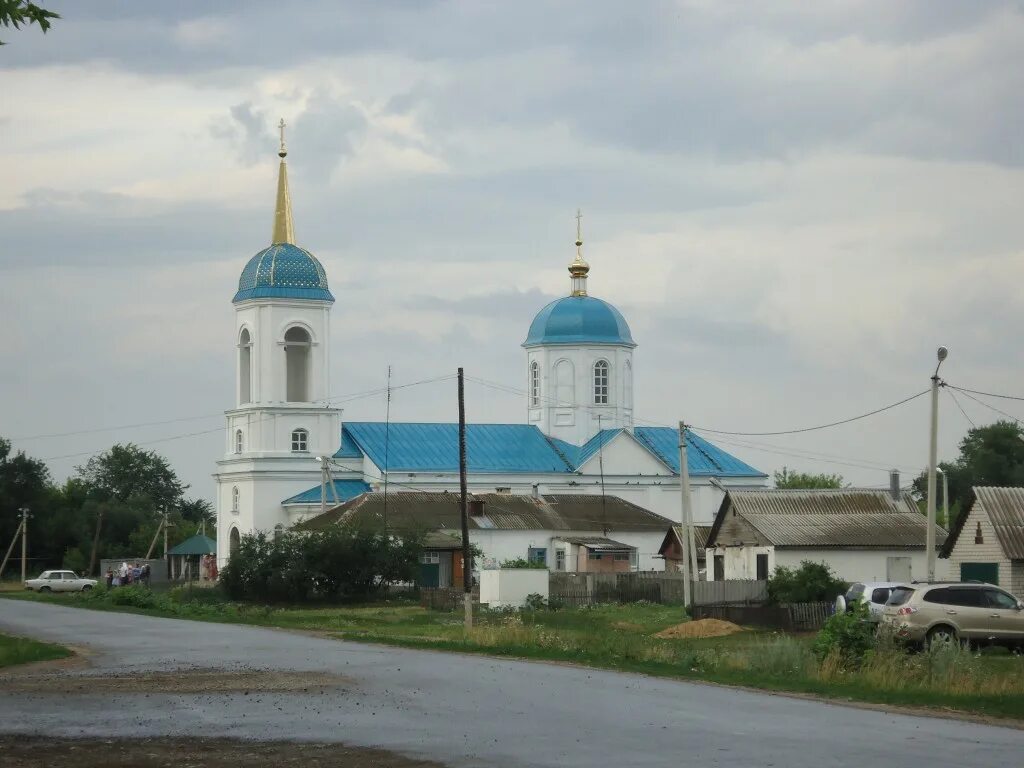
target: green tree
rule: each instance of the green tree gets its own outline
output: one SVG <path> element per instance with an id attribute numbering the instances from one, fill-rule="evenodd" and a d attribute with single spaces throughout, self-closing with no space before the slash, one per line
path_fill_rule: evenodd
<path id="1" fill-rule="evenodd" d="M 0 0 L 0 25 L 9 28 L 19 29 L 23 26 L 37 24 L 44 33 L 51 27 L 51 20 L 62 18 L 56 13 L 27 0 Z M 0 45 L 6 44 L 0 40 Z"/>
<path id="2" fill-rule="evenodd" d="M 127 502 L 135 498 L 144 497 L 156 508 L 178 508 L 183 500 L 183 495 L 188 486 L 181 483 L 166 459 L 153 451 L 148 451 L 130 443 L 115 445 L 107 451 L 91 458 L 85 465 L 76 468 L 80 478 L 88 486 L 90 497 L 97 500 Z"/>
<path id="3" fill-rule="evenodd" d="M 781 489 L 838 489 L 843 487 L 845 481 L 841 475 L 833 474 L 819 474 L 790 471 L 786 466 L 783 470 L 774 472 L 775 487 Z"/>
<path id="4" fill-rule="evenodd" d="M 960 454 L 954 462 L 940 462 L 938 466 L 948 475 L 950 518 L 955 521 L 959 514 L 969 510 L 974 501 L 972 487 L 977 486 L 1024 486 L 1024 431 L 1019 424 L 1008 421 L 999 421 L 992 424 L 970 429 L 960 443 Z M 913 491 L 916 497 L 923 500 L 927 491 L 927 473 L 923 472 L 913 481 Z M 941 505 L 941 490 L 942 480 L 940 475 L 937 479 L 937 500 Z"/>
<path id="5" fill-rule="evenodd" d="M 52 483 L 48 468 L 42 461 L 28 457 L 23 451 L 12 453 L 12 446 L 9 440 L 0 437 L 0 560 L 7 548 L 19 524 L 21 507 L 27 507 L 31 510 L 30 532 L 35 533 L 36 521 L 41 517 L 45 518 L 45 512 L 53 495 Z M 37 550 L 33 547 L 33 557 Z"/>

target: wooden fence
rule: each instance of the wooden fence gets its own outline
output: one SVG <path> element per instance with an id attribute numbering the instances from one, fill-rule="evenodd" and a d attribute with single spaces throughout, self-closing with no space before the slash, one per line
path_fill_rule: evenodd
<path id="1" fill-rule="evenodd" d="M 754 626 L 787 631 L 814 631 L 820 629 L 834 610 L 833 603 L 804 603 L 769 606 L 743 605 L 694 605 L 693 614 L 694 619 L 713 618 L 729 621 L 744 626 Z"/>
<path id="2" fill-rule="evenodd" d="M 662 604 L 682 604 L 684 600 L 684 583 L 682 574 L 666 572 L 592 573 L 567 573 L 551 572 L 549 586 L 549 599 L 554 602 L 573 607 L 603 603 L 624 603 L 644 601 Z M 717 582 L 692 582 L 694 605 L 723 604 L 760 604 L 767 600 L 766 582 L 761 581 L 721 581 Z"/>
<path id="3" fill-rule="evenodd" d="M 450 612 L 464 607 L 464 592 L 462 588 L 447 588 L 419 588 L 420 606 L 433 610 Z M 472 598 L 474 605 L 479 605 L 479 587 L 473 587 Z"/>

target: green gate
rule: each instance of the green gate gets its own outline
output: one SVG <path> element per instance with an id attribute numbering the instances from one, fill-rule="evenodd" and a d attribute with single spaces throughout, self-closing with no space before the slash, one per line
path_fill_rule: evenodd
<path id="1" fill-rule="evenodd" d="M 961 581 L 975 581 L 987 583 L 995 585 L 999 585 L 999 570 L 998 563 L 987 563 L 966 562 L 961 563 L 960 574 Z"/>
<path id="2" fill-rule="evenodd" d="M 439 577 L 440 567 L 438 563 L 421 563 L 419 586 L 425 588 L 437 588 L 439 585 Z"/>

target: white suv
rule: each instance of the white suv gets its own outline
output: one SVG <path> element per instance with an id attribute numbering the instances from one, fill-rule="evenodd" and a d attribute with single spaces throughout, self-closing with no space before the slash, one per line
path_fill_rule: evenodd
<path id="1" fill-rule="evenodd" d="M 871 621 L 877 623 L 882 620 L 885 605 L 894 589 L 904 585 L 900 583 L 886 582 L 870 582 L 866 583 L 853 583 L 845 594 L 845 606 L 850 611 L 857 602 L 866 604 L 869 611 L 869 617 Z"/>
<path id="2" fill-rule="evenodd" d="M 73 571 L 65 570 L 46 570 L 38 578 L 26 580 L 24 585 L 27 590 L 40 592 L 87 591 L 97 586 L 97 580 L 79 577 Z"/>

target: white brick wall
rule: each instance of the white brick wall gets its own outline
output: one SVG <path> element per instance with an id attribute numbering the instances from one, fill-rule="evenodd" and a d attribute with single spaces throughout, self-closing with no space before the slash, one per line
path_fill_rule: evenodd
<path id="1" fill-rule="evenodd" d="M 1019 596 L 1022 585 L 1021 579 L 1024 575 L 1024 568 L 1017 568 L 1017 583 L 1015 587 L 1010 561 L 1004 557 L 994 529 L 988 516 L 979 500 L 974 503 L 957 541 L 948 559 L 949 565 L 948 575 L 950 579 L 956 580 L 960 579 L 960 567 L 963 562 L 999 563 L 999 585 L 1012 591 Z M 975 544 L 977 527 L 980 522 L 983 544 Z"/>

